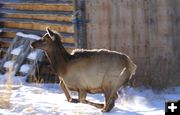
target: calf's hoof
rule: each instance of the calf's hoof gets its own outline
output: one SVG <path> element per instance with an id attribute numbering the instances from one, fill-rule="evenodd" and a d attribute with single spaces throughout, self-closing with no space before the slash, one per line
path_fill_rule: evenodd
<path id="1" fill-rule="evenodd" d="M 73 99 L 73 98 L 69 100 L 68 101 L 68 102 L 75 103 L 79 103 L 79 100 L 77 99 Z"/>
<path id="2" fill-rule="evenodd" d="M 109 107 L 111 108 L 105 108 L 100 111 L 102 112 L 110 112 L 111 111 L 113 107 Z"/>
<path id="3" fill-rule="evenodd" d="M 111 100 L 110 102 L 109 100 L 109 104 L 105 105 L 102 111 L 103 112 L 108 112 L 112 110 L 115 105 L 114 101 L 115 103 L 115 100 Z"/>
<path id="4" fill-rule="evenodd" d="M 111 110 L 102 109 L 101 112 L 106 113 L 104 112 L 109 112 Z"/>

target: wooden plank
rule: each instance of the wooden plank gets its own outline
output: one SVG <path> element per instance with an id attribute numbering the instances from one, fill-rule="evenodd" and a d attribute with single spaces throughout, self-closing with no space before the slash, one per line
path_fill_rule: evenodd
<path id="1" fill-rule="evenodd" d="M 10 43 L 8 43 L 0 42 L 0 47 L 3 48 L 8 48 L 10 45 Z"/>
<path id="2" fill-rule="evenodd" d="M 15 10 L 11 8 L 1 8 L 0 6 L 0 12 L 3 13 L 15 13 L 30 14 L 41 14 L 56 15 L 60 15 L 71 16 L 73 11 L 53 11 L 43 10 L 45 11 L 39 10 L 41 11 L 37 10 L 39 11 L 29 10 Z"/>
<path id="3" fill-rule="evenodd" d="M 43 23 L 29 22 L 25 22 L 9 21 L 1 21 L 0 19 L 0 23 L 7 28 L 17 28 L 22 29 L 20 28 L 25 29 L 29 29 L 38 30 L 42 30 L 43 32 L 44 28 L 45 28 L 49 26 L 50 28 L 60 32 L 66 32 L 73 33 L 73 27 L 68 25 L 52 24 L 45 23 L 41 24 Z"/>
<path id="4" fill-rule="evenodd" d="M 23 3 L 21 2 L 26 3 L 47 3 L 51 4 L 60 3 L 62 4 L 67 3 L 72 3 L 72 0 L 1 0 L 0 3 Z"/>
<path id="5" fill-rule="evenodd" d="M 0 37 L 5 38 L 13 38 L 17 35 L 16 34 L 15 32 L 2 32 L 2 34 L 0 34 Z"/>
<path id="6" fill-rule="evenodd" d="M 17 18 L 30 19 L 43 20 L 58 21 L 66 21 L 71 22 L 71 16 L 61 15 L 56 15 L 42 14 L 27 14 L 23 13 L 25 14 L 21 13 L 3 13 L 1 14 L 0 15 L 4 16 L 2 17 L 11 18 Z"/>
<path id="7" fill-rule="evenodd" d="M 2 7 L 3 8 L 9 8 L 19 10 L 44 10 L 48 11 L 46 10 L 53 11 L 72 11 L 73 9 L 72 5 L 70 4 L 49 4 L 33 3 L 2 3 L 4 4 L 0 4 Z"/>
<path id="8" fill-rule="evenodd" d="M 29 54 L 31 49 L 29 45 L 30 44 L 30 40 L 26 39 L 22 40 L 23 45 L 25 46 L 17 57 L 16 57 L 14 66 L 15 66 L 14 70 L 15 68 L 14 72 L 17 73 L 20 69 L 21 65 L 23 64 L 26 59 L 27 55 Z"/>
<path id="9" fill-rule="evenodd" d="M 12 28 L 8 28 L 5 27 L 1 28 L 2 32 L 1 31 L 2 34 L 8 32 L 17 33 L 18 32 L 22 32 L 28 34 L 34 34 L 39 36 L 43 36 L 46 32 L 44 27 L 44 30 L 43 31 L 39 30 L 25 29 Z M 64 38 L 68 38 L 73 37 L 74 34 L 73 33 L 59 32 Z"/>
<path id="10" fill-rule="evenodd" d="M 6 49 L 8 49 L 5 56 L 2 61 L 1 66 L 0 64 L 0 68 L 2 68 L 4 64 L 7 60 L 9 60 L 11 52 L 11 51 L 14 47 L 15 44 L 18 39 L 18 37 L 15 37 L 11 45 L 8 46 L 10 47 Z M 1 46 L 1 49 L 3 47 L 4 49 L 4 46 Z M 3 45 L 5 44 L 0 44 Z"/>

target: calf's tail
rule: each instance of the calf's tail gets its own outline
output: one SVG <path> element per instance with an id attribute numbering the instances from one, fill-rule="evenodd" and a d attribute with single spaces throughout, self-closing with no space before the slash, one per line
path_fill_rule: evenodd
<path id="1" fill-rule="evenodd" d="M 132 74 L 133 76 L 136 72 L 137 67 L 136 64 L 133 63 L 131 59 L 128 59 L 128 69 L 130 73 L 130 78 L 129 79 L 133 78 L 132 77 Z"/>

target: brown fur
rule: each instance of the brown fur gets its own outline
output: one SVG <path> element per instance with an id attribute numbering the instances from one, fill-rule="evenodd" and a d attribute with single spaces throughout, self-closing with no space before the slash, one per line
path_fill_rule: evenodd
<path id="1" fill-rule="evenodd" d="M 125 86 L 131 77 L 131 76 L 135 74 L 136 66 L 127 55 L 119 52 L 102 49 L 96 50 L 82 50 L 84 49 L 75 50 L 70 54 L 65 50 L 60 40 L 61 38 L 57 33 L 47 28 L 47 33 L 42 40 L 36 41 L 32 43 L 32 47 L 41 49 L 45 51 L 53 68 L 59 76 L 59 78 L 61 81 L 60 85 L 62 88 L 69 102 L 73 102 L 78 103 L 76 102 L 86 103 L 94 106 L 99 108 L 103 108 L 102 112 L 108 112 L 114 107 L 115 101 L 118 97 L 117 92 L 120 87 Z M 100 104 L 88 101 L 86 98 L 87 93 L 103 93 L 105 97 L 105 104 Z M 75 99 L 71 98 L 68 90 L 78 91 L 79 95 L 79 99 Z"/>

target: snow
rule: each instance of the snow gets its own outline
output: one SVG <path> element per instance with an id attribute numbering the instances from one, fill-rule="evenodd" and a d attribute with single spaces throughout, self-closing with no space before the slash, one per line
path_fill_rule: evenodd
<path id="1" fill-rule="evenodd" d="M 27 57 L 28 59 L 35 60 L 37 58 L 38 54 L 44 52 L 42 50 L 38 49 L 36 50 L 35 50 L 29 53 Z M 24 46 L 25 45 L 20 45 L 20 46 L 16 48 L 11 51 L 11 54 L 15 55 L 19 55 L 21 52 Z"/>
<path id="2" fill-rule="evenodd" d="M 30 60 L 35 60 L 37 58 L 38 54 L 43 53 L 43 51 L 39 49 L 37 49 L 35 50 L 28 55 L 27 58 L 32 59 Z"/>
<path id="3" fill-rule="evenodd" d="M 28 73 L 30 68 L 30 65 L 29 64 L 25 64 L 21 66 L 20 71 L 20 72 L 24 73 Z"/>
<path id="4" fill-rule="evenodd" d="M 30 114 L 42 114 L 40 115 L 46 114 L 57 115 L 61 114 L 66 115 L 72 115 L 76 114 L 85 115 L 89 114 L 97 115 L 102 114 L 101 110 L 89 105 L 85 104 L 78 103 L 76 104 L 67 102 L 66 98 L 62 90 L 60 89 L 58 84 L 29 84 L 25 82 L 25 77 L 19 76 L 14 76 L 12 80 L 11 91 L 9 94 L 10 96 L 10 100 L 9 102 L 10 106 L 5 108 L 0 109 L 0 114 L 14 115 L 19 114 L 27 115 Z M 116 102 L 115 106 L 110 113 L 105 113 L 105 115 L 137 115 L 141 114 L 152 115 L 164 115 L 165 111 L 164 109 L 165 101 L 170 100 L 175 100 L 179 99 L 180 95 L 180 87 L 170 88 L 160 93 L 156 93 L 151 90 L 147 89 L 136 89 L 128 87 L 119 92 L 119 97 Z M 102 94 L 92 94 L 87 96 L 87 99 L 91 101 L 103 103 L 104 98 Z M 8 76 L 6 75 L 0 75 L 0 97 L 4 93 L 6 89 L 5 84 L 7 80 L 3 80 Z M 77 93 L 71 91 L 71 95 L 75 98 L 77 98 Z"/>
<path id="5" fill-rule="evenodd" d="M 28 58 L 34 60 L 36 59 L 38 52 L 36 51 L 34 51 L 30 53 L 27 57 Z"/>
<path id="6" fill-rule="evenodd" d="M 21 32 L 17 32 L 16 35 L 21 37 L 33 39 L 37 40 L 41 39 L 41 37 L 33 34 L 26 34 Z"/>
<path id="7" fill-rule="evenodd" d="M 14 61 L 8 61 L 4 63 L 3 67 L 5 68 L 9 68 L 13 67 Z"/>
<path id="8" fill-rule="evenodd" d="M 11 51 L 11 54 L 15 55 L 19 55 L 22 50 L 24 46 L 25 45 L 20 45 L 20 46 L 16 48 Z"/>

